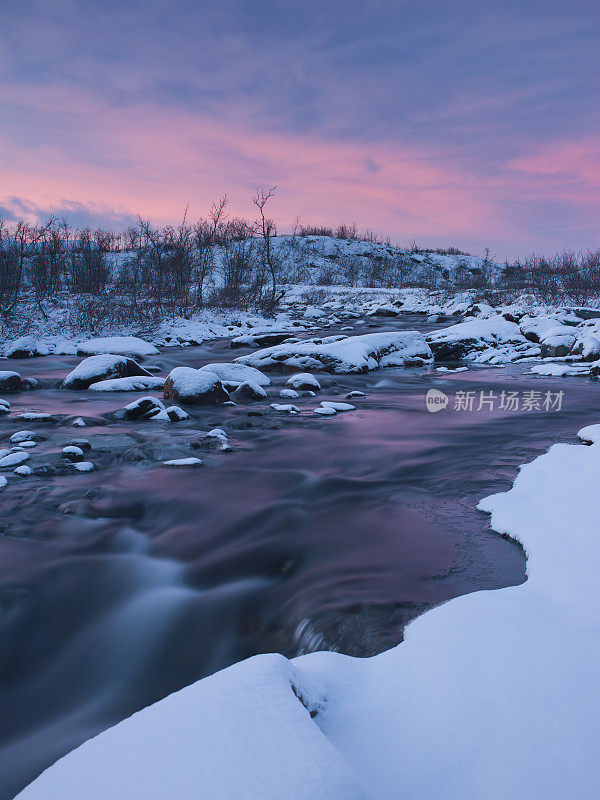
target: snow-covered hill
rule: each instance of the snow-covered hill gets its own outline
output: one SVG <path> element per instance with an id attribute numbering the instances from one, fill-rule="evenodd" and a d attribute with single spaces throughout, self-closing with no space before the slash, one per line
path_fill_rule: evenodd
<path id="1" fill-rule="evenodd" d="M 479 257 L 470 255 L 441 254 L 431 251 L 414 252 L 388 244 L 353 240 L 342 240 L 328 236 L 309 236 L 305 237 L 281 236 L 273 239 L 273 247 L 279 261 L 283 275 L 290 283 L 353 285 L 371 286 L 382 285 L 397 286 L 409 284 L 428 287 L 449 285 L 458 286 L 472 286 L 484 279 L 486 283 L 495 283 L 504 270 L 502 266 Z"/>

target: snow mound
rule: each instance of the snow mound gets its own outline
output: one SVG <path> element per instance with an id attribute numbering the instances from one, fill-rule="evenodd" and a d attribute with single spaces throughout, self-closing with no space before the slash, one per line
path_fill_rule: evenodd
<path id="1" fill-rule="evenodd" d="M 166 379 L 156 376 L 133 376 L 129 377 L 104 380 L 90 384 L 89 389 L 93 391 L 106 391 L 110 392 L 133 391 L 147 391 L 149 390 L 163 388 Z"/>
<path id="2" fill-rule="evenodd" d="M 313 341 L 279 345 L 261 350 L 237 358 L 235 361 L 260 368 L 269 369 L 277 367 L 293 370 L 305 368 L 326 371 L 339 374 L 365 372 L 379 367 L 420 365 L 431 358 L 431 351 L 423 335 L 415 331 L 376 333 L 344 338 L 317 343 Z"/>
<path id="3" fill-rule="evenodd" d="M 8 344 L 4 353 L 6 357 L 15 359 L 35 357 L 48 355 L 49 351 L 48 344 L 43 341 L 32 336 L 25 336 L 17 339 Z"/>
<path id="4" fill-rule="evenodd" d="M 585 374 L 589 374 L 589 367 L 575 366 L 565 363 L 544 363 L 530 368 L 530 373 L 542 376 L 560 377 L 575 376 Z"/>
<path id="5" fill-rule="evenodd" d="M 97 338 L 82 342 L 77 345 L 77 354 L 89 356 L 103 354 L 115 354 L 127 356 L 134 358 L 143 358 L 147 356 L 158 354 L 158 349 L 153 345 L 135 336 L 113 336 Z"/>

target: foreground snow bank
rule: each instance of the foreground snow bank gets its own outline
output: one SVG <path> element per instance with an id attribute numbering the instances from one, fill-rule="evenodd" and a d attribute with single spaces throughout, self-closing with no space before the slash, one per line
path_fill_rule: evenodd
<path id="1" fill-rule="evenodd" d="M 596 711 L 600 695 L 596 672 L 600 651 L 597 575 L 600 543 L 594 498 L 600 474 L 600 442 L 591 446 L 558 444 L 521 470 L 510 491 L 485 498 L 478 507 L 490 513 L 493 529 L 519 538 L 528 553 L 528 580 L 523 586 L 463 596 L 429 612 L 408 626 L 405 643 L 372 659 L 354 659 L 335 653 L 315 653 L 290 662 L 277 655 L 260 656 L 241 663 L 174 694 L 93 739 L 57 763 L 20 795 L 20 800 L 96 800 L 133 796 L 146 800 L 214 798 L 293 798 L 357 798 L 365 793 L 374 798 L 425 800 L 475 800 L 595 798 L 600 729 Z M 583 439 L 599 441 L 595 425 L 581 431 Z"/>
<path id="2" fill-rule="evenodd" d="M 431 351 L 423 335 L 415 330 L 402 332 L 376 333 L 350 337 L 331 337 L 331 339 L 307 341 L 277 345 L 237 358 L 238 362 L 261 369 L 281 367 L 287 370 L 323 370 L 334 373 L 352 373 L 365 372 L 380 367 L 422 364 L 431 358 Z"/>

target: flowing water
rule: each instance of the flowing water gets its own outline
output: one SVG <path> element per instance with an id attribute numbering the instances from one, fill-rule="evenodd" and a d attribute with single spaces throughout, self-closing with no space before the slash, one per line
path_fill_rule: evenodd
<path id="1" fill-rule="evenodd" d="M 21 427 L 39 431 L 48 437 L 31 450 L 31 462 L 56 464 L 62 447 L 74 438 L 88 438 L 95 472 L 14 479 L 0 496 L 0 799 L 7 800 L 51 762 L 87 738 L 164 695 L 245 657 L 275 650 L 290 656 L 324 647 L 363 657 L 400 643 L 406 623 L 430 607 L 469 592 L 517 584 L 525 580 L 525 555 L 518 544 L 490 532 L 487 517 L 474 510 L 478 498 L 508 488 L 519 466 L 555 441 L 571 440 L 578 427 L 593 422 L 599 386 L 583 379 L 533 379 L 523 365 L 443 375 L 431 369 L 389 369 L 356 376 L 323 376 L 320 398 L 300 397 L 301 415 L 286 416 L 269 409 L 286 377 L 272 374 L 274 387 L 268 402 L 190 409 L 191 420 L 177 424 L 114 421 L 109 414 L 140 395 L 64 391 L 55 387 L 80 358 L 49 357 L 3 364 L 42 381 L 40 390 L 10 396 L 14 411 L 36 409 L 59 415 L 56 424 L 0 419 L 0 446 Z M 548 389 L 565 391 L 562 412 L 425 411 L 425 392 L 433 386 L 452 395 L 456 390 Z M 225 340 L 164 352 L 145 363 L 160 365 L 163 373 L 179 363 L 194 366 L 235 356 Z M 309 412 L 323 399 L 342 399 L 353 389 L 368 395 L 354 400 L 358 410 L 322 419 Z M 201 434 L 216 426 L 227 429 L 233 452 L 210 449 Z M 159 460 L 199 454 L 206 465 L 196 469 L 167 469 Z M 401 321 L 381 321 L 379 328 L 425 329 L 421 318 L 407 316 Z M 72 418 L 82 415 L 89 421 L 86 428 L 72 428 Z"/>

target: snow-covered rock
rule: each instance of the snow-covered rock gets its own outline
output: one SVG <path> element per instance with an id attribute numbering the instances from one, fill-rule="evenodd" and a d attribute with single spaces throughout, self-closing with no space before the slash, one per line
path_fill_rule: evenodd
<path id="1" fill-rule="evenodd" d="M 27 477 L 31 475 L 32 471 L 31 467 L 25 464 L 23 464 L 15 468 L 14 473 L 22 477 Z"/>
<path id="2" fill-rule="evenodd" d="M 288 388 L 290 389 L 283 389 L 278 392 L 280 398 L 287 399 L 296 399 L 300 396 L 299 392 L 294 389 Z"/>
<path id="3" fill-rule="evenodd" d="M 467 359 L 474 360 L 490 351 L 500 360 L 512 360 L 540 353 L 539 347 L 532 346 L 522 333 L 518 325 L 505 319 L 500 314 L 491 317 L 470 319 L 461 323 L 427 334 L 426 339 L 430 346 L 436 361 Z"/>
<path id="4" fill-rule="evenodd" d="M 163 466 L 172 467 L 197 467 L 203 465 L 202 460 L 196 457 L 186 457 L 188 458 L 172 459 L 162 462 Z"/>
<path id="5" fill-rule="evenodd" d="M 177 367 L 171 371 L 164 384 L 164 398 L 176 400 L 183 403 L 203 405 L 220 403 L 229 400 L 229 395 L 225 389 L 222 382 L 216 373 L 206 370 L 198 370 L 188 367 Z"/>
<path id="6" fill-rule="evenodd" d="M 72 466 L 76 471 L 85 473 L 90 472 L 94 470 L 94 463 L 87 461 L 80 461 L 78 462 L 72 463 Z"/>
<path id="7" fill-rule="evenodd" d="M 115 354 L 139 358 L 158 354 L 158 349 L 153 345 L 135 336 L 113 336 L 107 337 L 96 338 L 81 342 L 77 346 L 77 355 L 84 355 Z"/>
<path id="8" fill-rule="evenodd" d="M 10 452 L 6 455 L 0 458 L 0 469 L 4 469 L 14 467 L 19 465 L 29 459 L 29 454 L 25 452 L 16 451 L 14 452 Z"/>
<path id="9" fill-rule="evenodd" d="M 519 324 L 520 330 L 527 339 L 535 343 L 539 343 L 546 333 L 560 326 L 560 324 L 556 317 L 552 316 L 527 316 L 520 319 Z"/>
<path id="10" fill-rule="evenodd" d="M 267 398 L 267 394 L 263 387 L 252 382 L 246 381 L 238 386 L 235 391 L 234 396 L 237 398 L 245 398 L 251 400 L 262 400 Z"/>
<path id="11" fill-rule="evenodd" d="M 9 343 L 5 349 L 5 357 L 17 359 L 49 355 L 49 348 L 47 343 L 32 336 L 23 336 Z"/>
<path id="12" fill-rule="evenodd" d="M 321 385 L 315 376 L 307 372 L 302 373 L 298 373 L 289 377 L 285 384 L 296 390 L 303 390 L 320 391 Z"/>
<path id="13" fill-rule="evenodd" d="M 155 412 L 151 412 L 146 415 L 151 421 L 164 422 L 176 422 L 188 420 L 190 415 L 178 406 L 173 405 L 168 407 L 160 409 Z"/>
<path id="14" fill-rule="evenodd" d="M 66 460 L 72 462 L 78 462 L 83 460 L 84 456 L 84 452 L 80 447 L 71 445 L 62 448 L 62 457 Z"/>
<path id="15" fill-rule="evenodd" d="M 542 357 L 561 357 L 569 354 L 577 339 L 576 331 L 572 327 L 563 325 L 558 325 L 544 331 L 540 338 L 541 353 Z"/>
<path id="16" fill-rule="evenodd" d="M 577 339 L 570 352 L 572 355 L 581 355 L 583 361 L 592 362 L 600 359 L 600 339 L 595 336 L 587 335 L 583 335 Z"/>
<path id="17" fill-rule="evenodd" d="M 554 363 L 550 362 L 533 366 L 530 370 L 531 373 L 542 376 L 557 377 L 575 376 L 585 374 L 589 374 L 590 369 L 589 367 L 573 365 L 568 363 Z"/>
<path id="18" fill-rule="evenodd" d="M 145 396 L 130 403 L 123 408 L 114 412 L 115 419 L 122 419 L 135 420 L 144 418 L 146 419 L 157 414 L 165 409 L 165 405 L 157 398 L 150 396 Z"/>
<path id="19" fill-rule="evenodd" d="M 231 348 L 251 347 L 266 347 L 276 345 L 286 340 L 292 333 L 288 330 L 284 331 L 274 331 L 250 333 L 233 338 L 230 344 Z"/>
<path id="20" fill-rule="evenodd" d="M 11 405 L 9 401 L 5 399 L 1 398 L 0 399 L 0 415 L 4 414 L 8 414 L 10 411 Z"/>
<path id="21" fill-rule="evenodd" d="M 51 414 L 47 412 L 32 410 L 29 411 L 20 412 L 14 416 L 15 421 L 28 421 L 51 422 L 56 421 Z"/>
<path id="22" fill-rule="evenodd" d="M 218 362 L 205 365 L 199 369 L 199 372 L 209 372 L 216 375 L 221 381 L 227 390 L 237 388 L 243 383 L 248 383 L 262 387 L 270 385 L 271 381 L 269 377 L 257 369 L 241 363 L 233 362 Z"/>
<path id="23" fill-rule="evenodd" d="M 7 393 L 18 392 L 22 390 L 22 383 L 21 376 L 18 372 L 10 371 L 0 370 L 0 391 Z"/>
<path id="24" fill-rule="evenodd" d="M 133 391 L 145 391 L 163 388 L 165 382 L 165 378 L 154 376 L 133 376 L 129 377 L 119 378 L 99 381 L 91 384 L 88 388 L 93 391 L 106 391 L 110 392 Z"/>
<path id="25" fill-rule="evenodd" d="M 320 404 L 322 408 L 331 409 L 337 412 L 350 411 L 355 410 L 355 406 L 351 404 L 342 402 L 322 401 Z"/>
<path id="26" fill-rule="evenodd" d="M 28 430 L 21 430 L 14 433 L 10 436 L 10 442 L 14 444 L 20 444 L 24 442 L 30 441 L 34 441 L 40 436 L 37 432 Z M 45 438 L 43 435 L 39 438 L 43 439 Z"/>
<path id="27" fill-rule="evenodd" d="M 300 412 L 300 409 L 296 406 L 292 404 L 285 404 L 273 403 L 269 406 L 274 410 L 283 413 L 295 414 Z"/>
<path id="28" fill-rule="evenodd" d="M 91 356 L 82 360 L 66 377 L 63 382 L 63 388 L 76 390 L 88 388 L 91 384 L 110 379 L 138 376 L 153 377 L 150 373 L 133 360 L 118 354 L 104 354 Z"/>
<path id="29" fill-rule="evenodd" d="M 358 373 L 386 366 L 399 366 L 420 365 L 430 359 L 431 351 L 422 334 L 415 331 L 403 331 L 404 332 L 377 333 L 345 338 L 324 343 L 306 342 L 279 345 L 239 357 L 235 360 L 258 368 L 269 369 L 278 367 L 291 370 L 308 369 L 323 370 L 334 373 Z"/>

